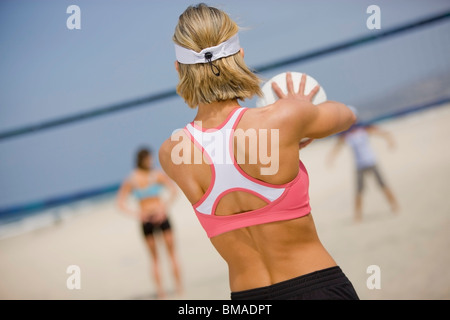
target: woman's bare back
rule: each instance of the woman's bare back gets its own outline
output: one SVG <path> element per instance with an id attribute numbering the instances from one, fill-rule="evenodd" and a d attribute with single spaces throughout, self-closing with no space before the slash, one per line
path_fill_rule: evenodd
<path id="1" fill-rule="evenodd" d="M 312 215 L 308 215 L 300 218 L 251 226 L 229 231 L 211 238 L 212 244 L 228 264 L 230 279 L 230 287 L 233 292 L 269 285 L 314 271 L 337 265 L 322 245 L 317 235 Z M 277 148 L 278 157 L 270 159 L 278 163 L 267 163 L 267 156 L 263 164 L 258 147 L 256 150 L 258 154 L 256 163 L 250 163 L 251 140 L 247 139 L 245 145 L 239 144 L 235 133 L 234 154 L 236 160 L 240 151 L 245 153 L 245 161 L 239 165 L 243 172 L 254 178 L 272 184 L 285 184 L 290 182 L 297 176 L 299 168 L 299 157 L 298 140 L 293 139 L 289 127 L 280 125 L 282 113 L 278 115 L 273 105 L 272 108 L 248 109 L 235 129 L 253 130 L 258 134 L 256 144 L 260 147 L 261 133 L 266 130 L 267 135 L 262 134 L 262 140 L 273 134 L 273 130 L 277 130 L 278 140 L 265 139 L 268 151 Z M 193 205 L 202 198 L 211 183 L 212 173 L 209 165 L 205 161 L 201 164 L 181 164 L 172 168 L 172 176 Z M 226 195 L 219 202 L 213 215 L 234 215 L 262 208 L 268 204 L 261 199 L 245 191 L 235 191 Z M 204 128 L 215 127 L 224 121 L 231 107 L 224 108 L 222 116 L 212 117 L 201 122 Z M 261 168 L 276 167 L 278 171 L 271 175 L 261 175 Z M 190 141 L 185 140 L 191 150 L 191 156 L 194 157 L 195 147 Z M 173 140 L 171 146 L 163 146 L 169 154 L 174 147 Z"/>

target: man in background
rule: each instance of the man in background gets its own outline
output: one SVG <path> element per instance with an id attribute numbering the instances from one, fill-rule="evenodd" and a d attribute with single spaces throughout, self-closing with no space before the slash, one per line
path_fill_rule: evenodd
<path id="1" fill-rule="evenodd" d="M 375 135 L 380 136 L 386 140 L 390 148 L 394 149 L 394 141 L 390 133 L 374 125 L 362 125 L 359 120 L 350 128 L 337 137 L 337 142 L 330 154 L 328 160 L 330 166 L 344 144 L 348 144 L 351 148 L 353 152 L 354 160 L 356 167 L 356 185 L 355 208 L 354 219 L 356 223 L 362 221 L 362 200 L 364 188 L 364 182 L 368 174 L 373 174 L 379 186 L 382 190 L 392 209 L 395 214 L 399 209 L 397 201 L 391 189 L 388 187 L 379 170 L 375 153 L 370 144 L 369 135 Z M 349 106 L 355 113 L 357 116 L 357 110 L 353 107 Z"/>

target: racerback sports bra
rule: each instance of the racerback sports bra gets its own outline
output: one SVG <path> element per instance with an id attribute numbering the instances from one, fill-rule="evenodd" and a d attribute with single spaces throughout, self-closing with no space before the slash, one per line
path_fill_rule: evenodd
<path id="1" fill-rule="evenodd" d="M 307 171 L 302 162 L 299 160 L 299 171 L 297 175 L 291 182 L 281 185 L 270 184 L 252 177 L 243 171 L 239 166 L 234 156 L 233 138 L 236 127 L 247 108 L 237 107 L 230 114 L 224 122 L 216 128 L 205 129 L 200 127 L 194 122 L 189 123 L 184 129 L 186 133 L 194 144 L 202 150 L 203 156 L 207 159 L 211 169 L 212 177 L 209 187 L 205 193 L 197 203 L 193 204 L 193 208 L 202 226 L 210 238 L 226 232 L 245 227 L 272 222 L 292 219 L 301 217 L 310 213 L 309 195 L 308 191 L 309 181 Z M 219 202 L 225 195 L 235 191 L 247 192 L 260 198 L 268 204 L 259 209 L 231 215 L 216 215 L 215 211 Z"/>

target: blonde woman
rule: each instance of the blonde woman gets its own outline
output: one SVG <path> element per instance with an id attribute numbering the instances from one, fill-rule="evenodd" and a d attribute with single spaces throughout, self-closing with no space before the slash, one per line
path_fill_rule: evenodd
<path id="1" fill-rule="evenodd" d="M 173 37 L 177 59 L 175 66 L 179 76 L 178 93 L 191 108 L 197 108 L 196 119 L 163 143 L 159 152 L 160 162 L 164 170 L 178 185 L 187 197 L 212 244 L 228 265 L 231 299 L 359 299 L 351 283 L 319 240 L 311 213 L 308 192 L 308 175 L 305 167 L 299 159 L 299 142 L 306 137 L 313 139 L 326 137 L 349 128 L 355 120 L 354 114 L 342 103 L 328 101 L 315 107 L 310 100 L 319 91 L 317 86 L 310 95 L 304 95 L 305 78 L 299 88 L 293 88 L 291 77 L 288 73 L 288 95 L 283 94 L 278 86 L 273 87 L 281 98 L 275 104 L 262 108 L 243 108 L 238 102 L 260 94 L 260 80 L 244 63 L 244 52 L 239 44 L 238 27 L 224 11 L 202 4 L 188 7 L 180 17 Z M 266 150 L 275 155 L 268 164 Z"/>

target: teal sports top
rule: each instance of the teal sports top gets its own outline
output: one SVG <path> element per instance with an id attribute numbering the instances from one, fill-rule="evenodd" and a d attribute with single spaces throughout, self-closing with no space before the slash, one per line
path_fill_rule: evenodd
<path id="1" fill-rule="evenodd" d="M 133 191 L 134 196 L 139 200 L 152 197 L 159 197 L 164 188 L 165 187 L 161 184 L 157 183 L 156 184 L 152 184 L 147 187 L 143 188 L 135 188 Z"/>
<path id="2" fill-rule="evenodd" d="M 134 186 L 132 191 L 134 196 L 139 200 L 155 197 L 159 197 L 164 189 L 164 185 L 160 183 L 156 182 L 156 176 L 155 174 L 151 174 L 149 178 L 149 183 L 147 187 L 138 187 L 137 188 L 135 179 L 131 178 L 132 183 Z"/>

